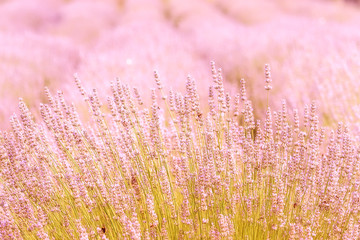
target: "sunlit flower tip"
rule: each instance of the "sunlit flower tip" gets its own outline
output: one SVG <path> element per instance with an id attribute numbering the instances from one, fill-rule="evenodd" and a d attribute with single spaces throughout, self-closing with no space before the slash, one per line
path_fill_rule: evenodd
<path id="1" fill-rule="evenodd" d="M 271 84 L 272 80 L 271 75 L 271 70 L 269 64 L 265 64 L 265 81 L 266 85 L 265 86 L 265 90 L 271 90 L 272 88 Z"/>
<path id="2" fill-rule="evenodd" d="M 154 76 L 156 84 L 157 84 L 157 87 L 160 91 L 163 87 L 161 81 L 159 77 L 159 75 L 156 69 L 154 72 Z"/>

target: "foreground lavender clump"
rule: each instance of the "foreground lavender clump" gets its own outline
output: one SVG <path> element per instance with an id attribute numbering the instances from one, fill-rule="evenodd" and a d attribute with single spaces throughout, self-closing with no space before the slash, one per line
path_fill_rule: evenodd
<path id="1" fill-rule="evenodd" d="M 164 94 L 159 77 L 155 72 L 155 78 L 158 88 L 152 92 L 152 104 L 149 109 L 145 107 L 137 90 L 132 95 L 128 86 L 123 86 L 118 82 L 112 84 L 112 96 L 108 98 L 108 108 L 102 107 L 96 91 L 88 95 L 76 78 L 76 83 L 90 110 L 91 118 L 86 124 L 82 123 L 74 106 L 67 104 L 60 92 L 54 97 L 47 90 L 48 104 L 41 105 L 42 123 L 36 123 L 24 102 L 20 101 L 21 118 L 11 118 L 12 130 L 0 134 L 0 239 L 356 239 L 360 237 L 359 150 L 346 125 L 339 124 L 338 129 L 327 133 L 325 128 L 320 126 L 315 104 L 305 109 L 304 120 L 301 125 L 297 109 L 289 116 L 285 101 L 280 111 L 274 113 L 268 107 L 265 119 L 255 121 L 251 102 L 246 97 L 245 80 L 241 81 L 240 93 L 232 99 L 224 90 L 221 73 L 212 65 L 214 85 L 209 92 L 209 105 L 206 112 L 201 107 L 194 80 L 188 77 L 186 94 L 170 92 L 168 98 Z M 266 89 L 271 90 L 270 72 L 267 65 L 266 80 Z"/>

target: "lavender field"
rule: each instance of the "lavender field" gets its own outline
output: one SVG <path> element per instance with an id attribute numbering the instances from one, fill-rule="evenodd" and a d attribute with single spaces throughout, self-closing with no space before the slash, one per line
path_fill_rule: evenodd
<path id="1" fill-rule="evenodd" d="M 360 6 L 357 1 L 221 0 L 0 0 L 0 239 L 235 239 L 360 239 Z"/>

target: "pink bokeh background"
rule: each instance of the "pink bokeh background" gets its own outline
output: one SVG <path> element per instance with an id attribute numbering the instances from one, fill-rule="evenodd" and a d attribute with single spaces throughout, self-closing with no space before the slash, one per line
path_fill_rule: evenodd
<path id="1" fill-rule="evenodd" d="M 0 5 L 0 119 L 2 128 L 9 126 L 8 119 L 16 111 L 18 98 L 22 97 L 36 114 L 40 102 L 46 101 L 43 89 L 48 86 L 52 91 L 63 90 L 69 101 L 80 102 L 81 98 L 73 82 L 73 74 L 77 73 L 87 89 L 96 88 L 104 99 L 110 88 L 110 82 L 117 78 L 130 85 L 138 87 L 144 99 L 149 97 L 151 87 L 155 86 L 153 71 L 157 70 L 166 89 L 184 90 L 187 74 L 195 78 L 201 95 L 205 102 L 211 80 L 210 61 L 215 61 L 218 67 L 222 67 L 228 90 L 238 91 L 240 78 L 246 78 L 249 98 L 253 101 L 256 115 L 260 116 L 265 112 L 266 96 L 264 92 L 264 64 L 269 63 L 272 69 L 273 87 L 270 100 L 274 108 L 279 107 L 282 99 L 286 99 L 291 108 L 302 108 L 313 100 L 317 101 L 323 123 L 331 125 L 339 121 L 348 121 L 354 129 L 359 129 L 360 106 L 359 87 L 360 67 L 360 10 L 356 2 L 303 0 L 296 1 L 284 0 L 257 0 L 247 1 L 225 0 L 59 0 L 2 0 Z"/>

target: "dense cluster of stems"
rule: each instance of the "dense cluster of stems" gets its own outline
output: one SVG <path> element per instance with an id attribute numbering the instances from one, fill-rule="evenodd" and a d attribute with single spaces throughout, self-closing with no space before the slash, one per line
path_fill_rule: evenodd
<path id="1" fill-rule="evenodd" d="M 138 90 L 122 84 L 119 80 L 111 84 L 112 95 L 108 97 L 106 106 L 101 103 L 96 90 L 89 93 L 83 88 L 77 76 L 76 83 L 84 100 L 88 105 L 90 120 L 82 121 L 75 106 L 66 102 L 61 91 L 54 95 L 47 90 L 47 103 L 40 106 L 42 121 L 35 121 L 24 102 L 20 101 L 20 116 L 11 117 L 12 130 L 0 132 L 0 239 L 221 239 L 358 239 L 360 235 L 360 178 L 359 174 L 360 148 L 345 124 L 339 123 L 335 131 L 321 126 L 316 111 L 316 103 L 311 103 L 300 117 L 297 110 L 288 111 L 285 100 L 281 109 L 275 112 L 268 106 L 265 119 L 254 119 L 252 102 L 246 97 L 245 80 L 241 80 L 240 93 L 232 96 L 225 91 L 221 71 L 212 64 L 213 85 L 209 91 L 208 107 L 201 106 L 195 80 L 188 76 L 185 93 L 170 92 L 166 97 L 159 74 L 155 73 L 157 88 L 152 90 L 152 102 L 147 106 L 142 101 Z M 270 68 L 266 66 L 266 89 L 271 90 Z"/>

